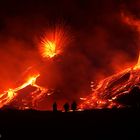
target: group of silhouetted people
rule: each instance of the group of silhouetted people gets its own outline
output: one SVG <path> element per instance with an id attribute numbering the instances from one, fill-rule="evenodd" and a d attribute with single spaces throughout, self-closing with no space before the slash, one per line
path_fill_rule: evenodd
<path id="1" fill-rule="evenodd" d="M 70 106 L 68 102 L 66 102 L 63 106 L 64 111 L 67 112 L 70 110 Z M 77 109 L 77 104 L 74 100 L 71 105 L 71 109 L 72 111 L 76 111 Z M 57 103 L 55 101 L 53 104 L 53 112 L 57 112 Z"/>

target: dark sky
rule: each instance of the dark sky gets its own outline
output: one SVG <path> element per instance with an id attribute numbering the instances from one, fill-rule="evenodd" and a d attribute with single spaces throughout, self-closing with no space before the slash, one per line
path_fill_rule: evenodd
<path id="1" fill-rule="evenodd" d="M 56 0 L 58 1 L 50 0 L 0 0 L 0 71 L 1 75 L 0 82 L 0 88 L 12 86 L 13 80 L 16 81 L 19 77 L 18 73 L 22 73 L 29 65 L 40 63 L 40 57 L 37 51 L 37 43 L 38 38 L 44 29 L 53 26 L 58 23 L 62 22 L 69 26 L 71 31 L 71 37 L 73 41 L 71 45 L 67 47 L 66 51 L 50 64 L 47 63 L 42 69 L 42 77 L 48 77 L 42 80 L 41 84 L 44 83 L 53 87 L 61 89 L 64 92 L 63 97 L 69 99 L 78 98 L 83 95 L 86 95 L 89 91 L 90 80 L 94 80 L 101 79 L 122 69 L 137 61 L 139 47 L 138 38 L 138 33 L 132 28 L 121 21 L 121 12 L 123 11 L 128 13 L 139 19 L 140 17 L 140 4 L 139 0 Z"/>

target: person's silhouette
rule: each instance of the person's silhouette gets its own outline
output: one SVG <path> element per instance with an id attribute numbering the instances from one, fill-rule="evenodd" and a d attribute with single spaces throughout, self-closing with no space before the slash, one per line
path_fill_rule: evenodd
<path id="1" fill-rule="evenodd" d="M 69 111 L 69 104 L 67 103 L 66 102 L 63 106 L 63 107 L 66 113 L 67 112 Z"/>
<path id="2" fill-rule="evenodd" d="M 57 112 L 57 103 L 55 101 L 53 104 L 53 112 Z"/>
<path id="3" fill-rule="evenodd" d="M 71 110 L 75 111 L 77 109 L 77 105 L 75 101 L 73 101 L 73 103 L 71 105 Z"/>

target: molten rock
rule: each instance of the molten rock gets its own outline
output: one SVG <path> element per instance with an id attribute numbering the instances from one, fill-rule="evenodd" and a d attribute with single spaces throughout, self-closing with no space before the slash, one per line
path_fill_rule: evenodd
<path id="1" fill-rule="evenodd" d="M 93 93 L 87 97 L 79 107 L 79 108 L 84 109 L 104 108 L 121 107 L 125 105 L 131 105 L 135 104 L 134 102 L 138 103 L 140 96 L 140 89 L 139 91 L 140 83 L 140 62 L 138 59 L 138 64 L 133 67 L 127 69 L 117 74 L 115 74 L 99 82 L 95 87 L 95 89 L 93 89 Z M 136 85 L 137 87 L 137 88 L 135 87 Z"/>

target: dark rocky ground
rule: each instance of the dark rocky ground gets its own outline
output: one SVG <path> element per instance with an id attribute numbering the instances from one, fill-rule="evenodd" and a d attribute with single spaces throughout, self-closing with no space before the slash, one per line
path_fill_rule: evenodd
<path id="1" fill-rule="evenodd" d="M 71 139 L 83 139 L 87 140 L 91 139 L 122 139 L 126 140 L 127 139 L 131 139 L 135 140 L 140 138 L 140 109 L 136 108 L 125 108 L 121 109 L 114 109 L 108 110 L 110 109 L 98 110 L 88 110 L 80 112 L 55 112 L 47 111 L 41 112 L 43 111 L 27 110 L 1 110 L 0 113 L 0 133 L 2 137 L 0 139 L 50 139 L 48 140 L 55 139 L 66 139 L 64 140 Z"/>

